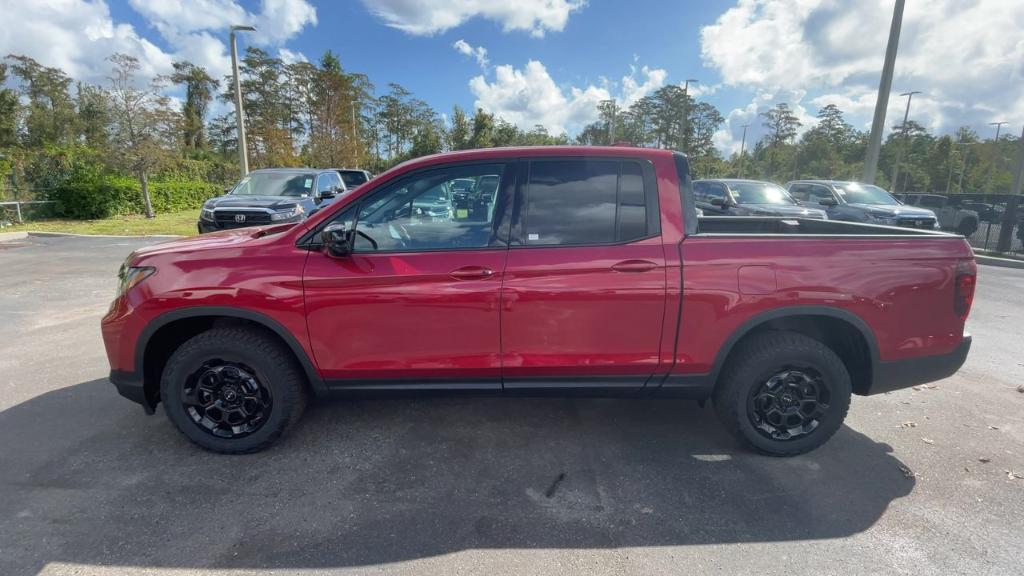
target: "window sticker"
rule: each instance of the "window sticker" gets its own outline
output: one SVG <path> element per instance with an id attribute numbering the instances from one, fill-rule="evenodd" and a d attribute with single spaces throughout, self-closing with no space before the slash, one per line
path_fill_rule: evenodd
<path id="1" fill-rule="evenodd" d="M 306 178 L 304 182 L 304 187 L 308 189 L 312 187 L 313 183 L 313 179 L 311 178 Z"/>
<path id="2" fill-rule="evenodd" d="M 535 233 L 531 233 L 529 234 L 528 235 L 528 241 L 538 241 L 539 239 L 539 234 Z"/>

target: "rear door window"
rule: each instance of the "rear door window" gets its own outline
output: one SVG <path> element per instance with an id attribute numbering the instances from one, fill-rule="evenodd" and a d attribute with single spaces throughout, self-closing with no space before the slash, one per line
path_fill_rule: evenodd
<path id="1" fill-rule="evenodd" d="M 701 181 L 693 183 L 695 194 L 695 199 L 700 202 L 710 204 L 712 199 L 717 198 L 725 200 L 727 195 L 724 185 L 715 182 Z"/>
<path id="2" fill-rule="evenodd" d="M 644 170 L 638 162 L 611 160 L 574 159 L 570 160 L 535 161 L 530 164 L 529 177 L 525 191 L 525 216 L 523 220 L 522 241 L 527 245 L 555 245 L 559 246 L 608 244 L 626 242 L 650 236 L 658 231 L 656 225 L 657 205 L 651 206 Z"/>

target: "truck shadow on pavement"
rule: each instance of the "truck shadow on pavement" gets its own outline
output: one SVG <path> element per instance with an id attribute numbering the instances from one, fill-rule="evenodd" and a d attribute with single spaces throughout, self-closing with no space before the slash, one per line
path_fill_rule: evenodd
<path id="1" fill-rule="evenodd" d="M 842 538 L 872 527 L 893 500 L 911 493 L 915 481 L 905 477 L 890 447 L 844 426 L 827 446 L 806 456 L 780 460 L 741 451 L 719 426 L 711 410 L 686 401 L 658 400 L 453 398 L 338 401 L 314 407 L 292 433 L 268 451 L 247 457 L 210 454 L 190 445 L 161 414 L 147 418 L 138 407 L 120 398 L 106 380 L 94 380 L 44 394 L 0 413 L 0 574 L 34 574 L 52 562 L 84 565 L 193 568 L 326 568 L 396 562 L 479 548 L 607 548 Z"/>

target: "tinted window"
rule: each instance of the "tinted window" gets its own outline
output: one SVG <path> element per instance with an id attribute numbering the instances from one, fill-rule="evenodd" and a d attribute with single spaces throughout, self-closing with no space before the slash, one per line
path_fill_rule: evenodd
<path id="1" fill-rule="evenodd" d="M 898 205 L 899 203 L 887 192 L 878 186 L 850 182 L 837 185 L 837 190 L 847 203 L 855 204 L 878 205 Z"/>
<path id="2" fill-rule="evenodd" d="M 930 208 L 942 208 L 944 204 L 944 200 L 940 197 L 932 196 L 920 196 L 917 205 Z"/>
<path id="3" fill-rule="evenodd" d="M 727 192 L 725 186 L 718 182 L 706 181 L 696 181 L 693 183 L 695 195 L 695 199 L 700 202 L 706 203 L 710 203 L 712 199 L 718 198 L 723 200 L 727 199 Z"/>
<path id="4" fill-rule="evenodd" d="M 802 184 L 795 184 L 790 187 L 789 193 L 792 197 L 798 200 L 803 201 L 816 202 L 822 199 L 833 199 L 833 195 L 830 190 L 820 185 Z"/>
<path id="5" fill-rule="evenodd" d="M 335 174 L 327 172 L 320 175 L 317 181 L 317 191 L 320 192 L 331 190 L 340 186 L 340 178 Z"/>
<path id="6" fill-rule="evenodd" d="M 373 194 L 359 204 L 355 252 L 414 251 L 471 248 L 480 248 L 498 244 L 494 236 L 494 228 L 497 194 L 486 200 L 460 203 L 454 202 L 452 188 L 456 179 L 470 179 L 474 182 L 486 179 L 493 182 L 496 190 L 504 179 L 505 165 L 475 165 L 434 170 L 404 179 Z M 351 226 L 355 210 L 347 210 L 333 222 Z"/>
<path id="7" fill-rule="evenodd" d="M 276 172 L 253 172 L 242 179 L 229 194 L 235 195 L 280 196 L 300 197 L 312 195 L 316 173 Z"/>
<path id="8" fill-rule="evenodd" d="M 583 245 L 621 242 L 642 238 L 648 234 L 646 197 L 642 169 L 637 163 L 599 160 L 569 160 L 565 161 L 540 161 L 532 163 L 526 197 L 526 213 L 524 227 L 525 244 L 530 245 Z"/>
<path id="9" fill-rule="evenodd" d="M 794 204 L 795 202 L 783 188 L 775 184 L 766 182 L 734 182 L 729 184 L 737 204 Z"/>
<path id="10" fill-rule="evenodd" d="M 345 170 L 343 171 L 338 171 L 339 175 L 348 189 L 354 188 L 368 181 L 364 172 L 357 170 Z"/>

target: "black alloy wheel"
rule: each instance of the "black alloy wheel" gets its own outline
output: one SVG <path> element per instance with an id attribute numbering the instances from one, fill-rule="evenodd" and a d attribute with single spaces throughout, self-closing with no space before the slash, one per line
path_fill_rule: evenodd
<path id="1" fill-rule="evenodd" d="M 186 379 L 182 396 L 183 408 L 195 424 L 202 430 L 219 438 L 235 439 L 250 435 L 264 425 L 272 408 L 273 399 L 270 389 L 261 383 L 254 370 L 242 363 L 225 361 L 219 358 L 206 361 Z"/>
<path id="2" fill-rule="evenodd" d="M 801 368 L 787 368 L 774 374 L 758 387 L 752 387 L 747 409 L 747 415 L 756 430 L 772 440 L 791 440 L 812 433 L 819 426 L 829 407 L 831 392 L 827 384 L 815 369 L 807 367 Z"/>

